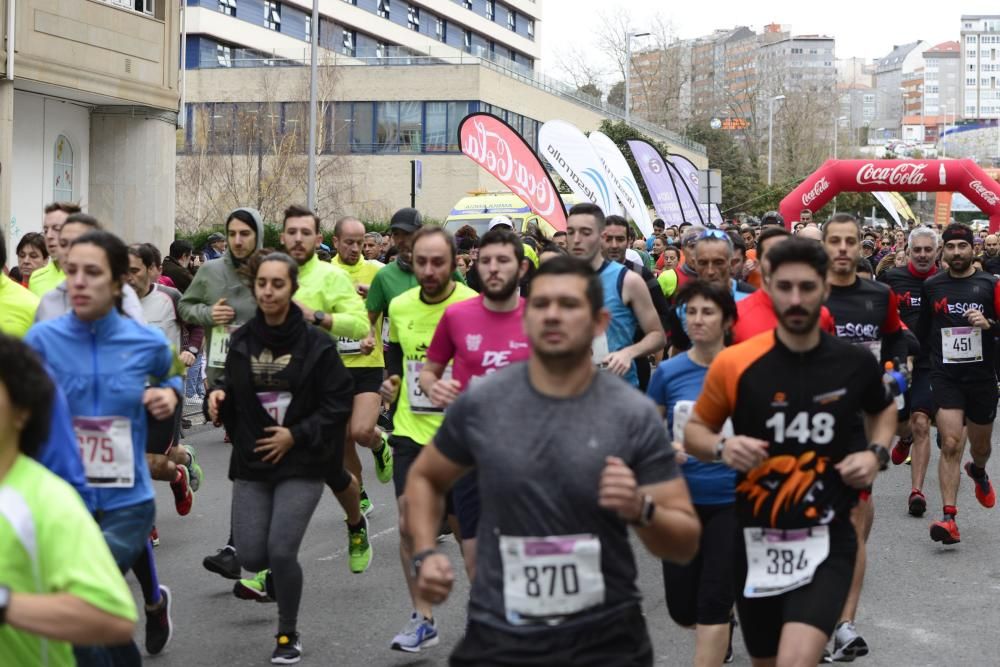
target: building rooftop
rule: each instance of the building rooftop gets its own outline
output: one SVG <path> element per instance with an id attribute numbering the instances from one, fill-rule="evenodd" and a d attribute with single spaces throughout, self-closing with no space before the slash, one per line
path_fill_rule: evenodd
<path id="1" fill-rule="evenodd" d="M 936 45 L 933 47 L 924 51 L 923 54 L 945 55 L 952 54 L 957 56 L 960 55 L 960 45 L 958 41 L 947 41 Z"/>
<path id="2" fill-rule="evenodd" d="M 902 45 L 894 45 L 892 51 L 886 56 L 878 60 L 877 65 L 878 69 L 882 71 L 897 69 L 902 67 L 903 62 L 909 53 L 919 46 L 920 41 L 915 41 L 910 43 Z"/>

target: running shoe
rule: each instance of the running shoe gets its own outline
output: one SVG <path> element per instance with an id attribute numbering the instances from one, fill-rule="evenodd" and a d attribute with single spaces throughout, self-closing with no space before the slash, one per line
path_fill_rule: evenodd
<path id="1" fill-rule="evenodd" d="M 909 456 L 911 447 L 913 442 L 912 438 L 900 438 L 892 448 L 891 453 L 891 460 L 894 465 L 899 465 L 904 463 Z"/>
<path id="2" fill-rule="evenodd" d="M 273 664 L 294 664 L 300 662 L 302 648 L 299 633 L 292 633 L 290 634 L 280 634 L 276 635 L 276 646 L 272 654 L 270 662 Z"/>
<path id="3" fill-rule="evenodd" d="M 235 549 L 231 546 L 227 545 L 212 556 L 208 556 L 203 559 L 203 564 L 204 568 L 227 579 L 236 580 L 240 580 L 241 570 Z"/>
<path id="4" fill-rule="evenodd" d="M 924 495 L 919 489 L 913 489 L 909 497 L 908 504 L 908 510 L 910 515 L 916 517 L 921 517 L 925 514 L 927 503 Z"/>
<path id="5" fill-rule="evenodd" d="M 832 656 L 833 662 L 852 662 L 855 658 L 864 656 L 869 653 L 868 645 L 858 633 L 852 621 L 843 621 L 836 628 L 834 635 L 834 645 Z"/>
<path id="6" fill-rule="evenodd" d="M 368 517 L 373 513 L 374 508 L 374 504 L 367 495 L 362 495 L 359 506 L 360 506 L 360 510 L 363 516 Z"/>
<path id="7" fill-rule="evenodd" d="M 274 598 L 270 593 L 271 587 L 267 584 L 270 577 L 270 570 L 262 570 L 255 575 L 250 579 L 241 579 L 234 585 L 233 592 L 235 597 L 246 600 L 251 600 L 263 603 L 274 602 Z"/>
<path id="8" fill-rule="evenodd" d="M 193 496 L 189 482 L 190 478 L 190 473 L 187 467 L 182 465 L 176 466 L 179 474 L 178 479 L 169 484 L 173 492 L 176 510 L 179 515 L 186 516 L 190 512 L 193 501 Z"/>
<path id="9" fill-rule="evenodd" d="M 414 653 L 419 653 L 421 649 L 436 646 L 439 642 L 439 637 L 434 620 L 424 618 L 417 612 L 413 612 L 407 624 L 400 633 L 393 638 L 391 646 L 392 650 Z"/>
<path id="10" fill-rule="evenodd" d="M 978 477 L 972 471 L 973 463 L 970 461 L 965 464 L 964 469 L 966 473 L 973 481 L 975 485 L 975 495 L 978 501 L 983 507 L 988 508 L 994 507 L 996 500 L 996 495 L 988 476 L 984 469 L 980 478 Z"/>
<path id="11" fill-rule="evenodd" d="M 933 541 L 942 543 L 946 545 L 956 544 L 960 542 L 960 534 L 954 517 L 946 515 L 942 520 L 932 523 L 930 529 L 930 536 Z"/>
<path id="12" fill-rule="evenodd" d="M 170 591 L 168 587 L 161 585 L 159 587 L 161 602 L 156 610 L 146 610 L 146 636 L 145 645 L 147 652 L 151 655 L 157 655 L 163 650 L 172 637 L 173 627 L 170 616 L 172 600 Z"/>
<path id="13" fill-rule="evenodd" d="M 364 573 L 370 566 L 373 556 L 373 550 L 368 538 L 368 523 L 367 519 L 363 517 L 363 526 L 356 531 L 348 528 L 349 536 L 349 565 L 351 572 L 357 574 Z"/>
<path id="14" fill-rule="evenodd" d="M 377 480 L 384 484 L 392 481 L 393 475 L 393 455 L 391 447 L 388 444 L 388 437 L 384 431 L 381 434 L 381 447 L 377 450 L 373 450 L 372 453 L 375 460 Z"/>
<path id="15" fill-rule="evenodd" d="M 204 478 L 203 470 L 198 463 L 196 450 L 191 445 L 184 445 L 190 457 L 190 462 L 187 466 L 190 474 L 190 484 L 192 492 L 198 492 L 201 484 Z"/>
<path id="16" fill-rule="evenodd" d="M 151 530 L 149 538 L 154 548 L 160 546 L 160 541 L 158 536 L 158 532 L 154 524 Z"/>

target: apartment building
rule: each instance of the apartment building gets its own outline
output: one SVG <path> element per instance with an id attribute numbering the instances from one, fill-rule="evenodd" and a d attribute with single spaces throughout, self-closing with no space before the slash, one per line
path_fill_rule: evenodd
<path id="1" fill-rule="evenodd" d="M 1000 118 L 1000 15 L 962 15 L 961 38 L 962 102 L 959 114 L 965 118 L 979 120 Z"/>

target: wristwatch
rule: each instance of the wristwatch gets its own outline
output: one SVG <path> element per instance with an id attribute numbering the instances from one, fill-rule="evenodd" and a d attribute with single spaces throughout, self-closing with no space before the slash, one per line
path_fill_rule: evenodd
<path id="1" fill-rule="evenodd" d="M 313 319 L 313 324 L 316 326 L 322 326 L 323 321 L 325 320 L 326 314 L 323 312 L 318 310 L 314 312 Z"/>
<path id="2" fill-rule="evenodd" d="M 187 351 L 193 355 L 196 356 L 198 355 L 200 350 L 196 347 L 192 346 L 190 346 L 185 350 Z"/>
<path id="3" fill-rule="evenodd" d="M 411 574 L 416 579 L 419 575 L 420 569 L 424 561 L 431 555 L 438 553 L 436 549 L 427 549 L 414 555 L 411 560 Z"/>
<path id="4" fill-rule="evenodd" d="M 647 494 L 643 498 L 643 504 L 639 516 L 636 520 L 629 522 L 633 525 L 641 527 L 649 526 L 652 522 L 656 509 L 656 505 L 651 496 Z"/>
<path id="5" fill-rule="evenodd" d="M 725 443 L 726 439 L 723 437 L 716 445 L 714 451 L 714 455 L 713 462 L 722 462 L 723 460 L 722 456 L 725 447 Z"/>
<path id="6" fill-rule="evenodd" d="M 890 458 L 890 454 L 887 448 L 879 444 L 871 444 L 867 449 L 876 455 L 879 465 L 879 470 L 883 471 L 887 469 Z"/>
<path id="7" fill-rule="evenodd" d="M 11 590 L 8 586 L 0 586 L 0 626 L 4 625 L 6 621 L 6 614 L 10 602 Z"/>

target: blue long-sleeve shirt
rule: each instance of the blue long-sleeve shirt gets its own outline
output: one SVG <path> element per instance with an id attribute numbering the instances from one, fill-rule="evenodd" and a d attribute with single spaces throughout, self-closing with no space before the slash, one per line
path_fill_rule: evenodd
<path id="1" fill-rule="evenodd" d="M 108 511 L 136 505 L 153 499 L 154 493 L 145 455 L 147 432 L 146 412 L 142 399 L 147 386 L 169 387 L 181 394 L 182 380 L 173 370 L 173 353 L 164 335 L 157 330 L 135 322 L 113 310 L 107 316 L 92 322 L 80 321 L 73 312 L 56 319 L 37 324 L 28 333 L 24 341 L 39 353 L 49 366 L 56 382 L 65 393 L 71 418 L 114 417 L 127 419 L 130 424 L 133 466 L 131 486 L 119 487 L 96 486 L 93 480 L 88 480 L 88 485 L 94 493 L 94 509 Z"/>
<path id="2" fill-rule="evenodd" d="M 94 490 L 87 486 L 85 474 L 72 424 L 72 418 L 67 400 L 60 386 L 56 383 L 50 420 L 49 437 L 40 450 L 38 459 L 40 463 L 53 473 L 71 485 L 80 495 L 87 507 L 92 512 L 95 508 L 96 500 Z M 50 376 L 55 383 L 56 379 L 49 370 Z"/>

